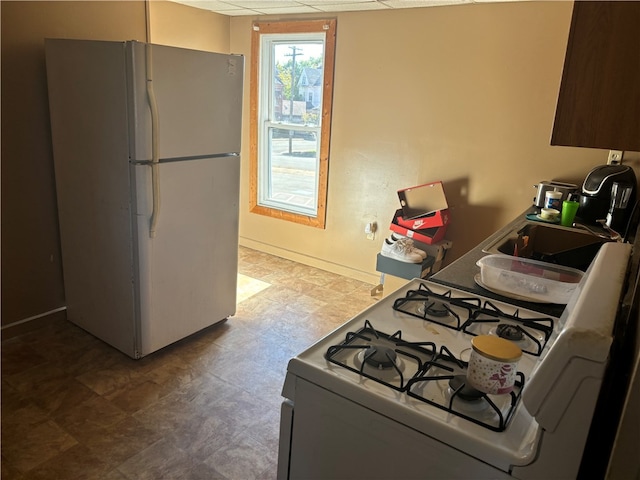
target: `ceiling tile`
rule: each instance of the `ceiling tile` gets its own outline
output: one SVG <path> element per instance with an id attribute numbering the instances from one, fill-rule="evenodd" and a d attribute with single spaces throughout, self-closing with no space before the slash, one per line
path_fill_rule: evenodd
<path id="1" fill-rule="evenodd" d="M 370 1 L 365 3 L 351 3 L 329 4 L 322 4 L 314 5 L 316 9 L 326 12 L 355 11 L 361 11 L 376 10 L 389 9 L 389 7 L 380 2 L 374 1 Z"/>
<path id="2" fill-rule="evenodd" d="M 259 11 L 264 14 L 277 14 L 300 13 L 317 13 L 319 10 L 313 7 L 305 5 L 298 4 L 297 6 L 279 7 L 257 7 L 253 9 Z"/>
<path id="3" fill-rule="evenodd" d="M 337 7 L 344 5 L 348 5 L 355 4 L 360 5 L 370 3 L 378 3 L 377 0 L 297 0 L 302 4 L 314 6 L 321 5 L 333 5 Z"/>
<path id="4" fill-rule="evenodd" d="M 175 2 L 198 8 L 203 9 L 214 11 L 219 11 L 237 9 L 239 8 L 223 1 L 217 0 L 178 0 Z"/>
<path id="5" fill-rule="evenodd" d="M 251 9 L 256 10 L 261 10 L 265 8 L 282 7 L 296 7 L 300 4 L 294 0 L 227 0 L 227 3 L 234 5 L 238 7 Z"/>
<path id="6" fill-rule="evenodd" d="M 440 6 L 461 4 L 468 3 L 472 3 L 472 0 L 381 0 L 384 4 L 391 8 L 408 8 L 427 7 Z"/>
<path id="7" fill-rule="evenodd" d="M 238 9 L 237 7 L 233 7 L 236 9 L 232 10 L 226 10 L 216 12 L 218 13 L 229 16 L 250 16 L 263 15 L 263 14 L 257 11 L 248 9 Z"/>

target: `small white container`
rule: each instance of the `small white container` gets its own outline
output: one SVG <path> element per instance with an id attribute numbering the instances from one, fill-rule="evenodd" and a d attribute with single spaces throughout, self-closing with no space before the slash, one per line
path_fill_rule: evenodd
<path id="1" fill-rule="evenodd" d="M 553 209 L 560 211 L 562 202 L 562 192 L 557 191 L 547 191 L 545 194 L 545 199 L 544 208 L 548 208 Z"/>
<path id="2" fill-rule="evenodd" d="M 560 211 L 554 208 L 543 208 L 540 213 L 540 217 L 545 220 L 554 221 L 558 219 L 560 215 Z"/>
<path id="3" fill-rule="evenodd" d="M 513 390 L 517 374 L 517 364 L 522 355 L 521 349 L 514 342 L 492 335 L 478 335 L 471 340 L 472 350 L 467 372 L 467 380 L 470 385 L 481 392 L 494 395 L 507 394 Z"/>
<path id="4" fill-rule="evenodd" d="M 497 254 L 485 256 L 476 263 L 481 269 L 480 277 L 482 284 L 488 288 L 506 296 L 513 295 L 523 300 L 548 303 L 566 304 L 584 276 L 584 272 L 576 269 L 529 259 Z"/>

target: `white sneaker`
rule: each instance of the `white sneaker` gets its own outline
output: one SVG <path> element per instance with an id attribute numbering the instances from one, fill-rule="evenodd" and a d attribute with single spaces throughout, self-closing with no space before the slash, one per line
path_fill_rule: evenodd
<path id="1" fill-rule="evenodd" d="M 395 242 L 402 241 L 408 244 L 414 252 L 419 254 L 424 261 L 428 256 L 426 252 L 414 246 L 413 239 L 400 235 L 401 234 L 392 233 L 389 239 L 391 242 Z"/>
<path id="2" fill-rule="evenodd" d="M 407 242 L 401 241 L 392 242 L 387 238 L 385 238 L 381 251 L 381 255 L 407 263 L 422 263 L 423 259 L 419 254 L 412 251 L 412 247 Z"/>

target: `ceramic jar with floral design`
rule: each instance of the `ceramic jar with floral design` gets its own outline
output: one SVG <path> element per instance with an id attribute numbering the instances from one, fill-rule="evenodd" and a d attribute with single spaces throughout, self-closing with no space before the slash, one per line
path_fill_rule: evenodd
<path id="1" fill-rule="evenodd" d="M 513 390 L 517 371 L 517 364 L 522 355 L 522 351 L 514 342 L 492 335 L 478 335 L 471 340 L 472 349 L 467 372 L 467 380 L 471 386 L 482 392 L 489 394 L 507 394 Z"/>

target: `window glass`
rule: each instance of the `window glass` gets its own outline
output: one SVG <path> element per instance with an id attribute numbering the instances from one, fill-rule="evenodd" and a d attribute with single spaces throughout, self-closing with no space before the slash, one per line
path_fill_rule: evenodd
<path id="1" fill-rule="evenodd" d="M 252 52 L 252 88 L 251 109 L 252 113 L 251 144 L 251 211 L 324 228 L 330 129 L 335 22 L 314 21 L 255 24 Z"/>

